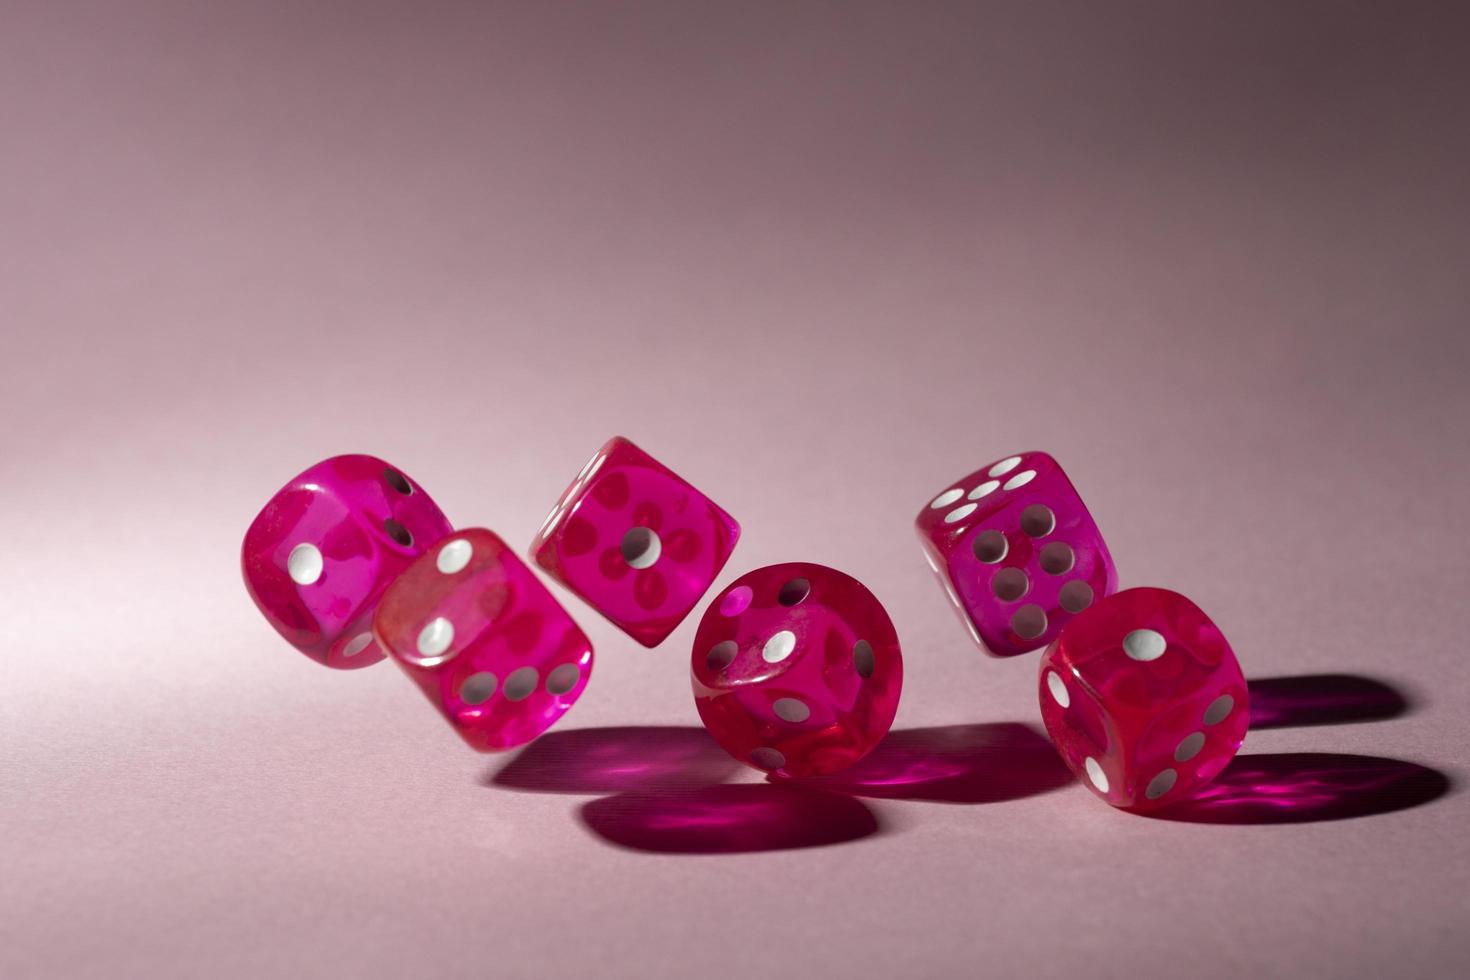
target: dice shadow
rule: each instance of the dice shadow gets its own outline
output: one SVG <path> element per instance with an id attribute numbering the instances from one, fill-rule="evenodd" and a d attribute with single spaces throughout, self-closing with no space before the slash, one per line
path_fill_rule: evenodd
<path id="1" fill-rule="evenodd" d="M 1336 753 L 1292 752 L 1236 756 L 1213 781 L 1179 804 L 1147 815 L 1156 819 L 1209 824 L 1260 825 L 1321 822 L 1398 812 L 1435 801 L 1449 792 L 1454 784 L 1445 773 L 1421 764 L 1396 759 Z M 1314 674 L 1251 679 L 1249 683 L 1251 730 L 1359 723 L 1392 719 L 1406 715 L 1415 705 L 1399 688 L 1376 678 L 1347 674 Z"/>
<path id="2" fill-rule="evenodd" d="M 1414 808 L 1441 798 L 1452 788 L 1448 775 L 1423 765 L 1396 759 L 1335 753 L 1293 752 L 1237 756 L 1213 781 L 1176 806 L 1146 814 L 1151 818 L 1205 824 L 1259 825 L 1319 822 L 1378 815 Z"/>
<path id="3" fill-rule="evenodd" d="M 870 754 L 848 769 L 830 775 L 794 781 L 780 780 L 779 785 L 799 785 L 863 797 L 958 804 L 984 804 L 1013 800 L 1060 789 L 1074 780 L 1048 739 L 1035 728 L 1022 723 L 1004 722 L 903 729 L 890 732 Z"/>
<path id="4" fill-rule="evenodd" d="M 526 792 L 577 794 L 642 793 L 696 788 L 724 782 L 743 767 L 723 750 L 703 728 L 671 726 L 609 727 L 557 730 L 543 734 L 496 771 L 488 773 L 481 780 L 484 785 Z"/>
<path id="5" fill-rule="evenodd" d="M 718 785 L 656 793 L 628 792 L 601 798 L 582 805 L 578 814 L 586 829 L 607 843 L 630 850 L 669 854 L 739 854 L 828 846 L 859 840 L 880 833 L 884 829 L 874 812 L 854 797 L 785 784 L 758 783 Z"/>
<path id="6" fill-rule="evenodd" d="M 764 783 L 728 783 L 746 768 L 730 757 L 702 727 L 659 726 L 570 729 L 547 733 L 480 780 L 486 786 L 520 792 L 601 796 L 578 807 L 577 818 L 591 834 L 612 846 L 649 853 L 686 854 L 751 853 L 844 844 L 880 834 L 888 828 L 860 798 L 971 804 L 1004 802 L 1063 788 L 1074 780 L 1040 729 L 1023 723 L 1005 722 L 903 729 L 890 732 L 868 757 L 843 772 L 798 781 L 771 777 Z M 1146 814 L 1153 819 L 1210 824 L 1289 824 L 1345 819 L 1396 812 L 1432 802 L 1452 790 L 1451 778 L 1435 769 L 1403 760 L 1333 753 L 1277 753 L 1237 756 L 1214 781 L 1174 807 Z M 1400 717 L 1414 706 L 1404 694 L 1384 681 L 1355 675 L 1319 674 L 1250 680 L 1252 728 L 1262 729 L 1372 721 Z"/>
<path id="7" fill-rule="evenodd" d="M 1345 724 L 1393 719 L 1407 714 L 1414 705 L 1403 692 L 1384 681 L 1365 676 L 1342 674 L 1316 674 L 1252 679 L 1248 681 L 1250 704 L 1250 728 L 1254 730 L 1288 727 Z"/>
<path id="8" fill-rule="evenodd" d="M 800 784 L 728 783 L 729 778 L 747 769 L 727 754 L 702 727 L 650 726 L 570 729 L 546 733 L 480 779 L 486 787 L 522 792 L 600 796 L 578 807 L 577 818 L 592 835 L 613 846 L 649 853 L 694 854 L 748 853 L 836 845 L 876 835 L 885 829 L 871 809 L 850 796 L 810 789 Z"/>

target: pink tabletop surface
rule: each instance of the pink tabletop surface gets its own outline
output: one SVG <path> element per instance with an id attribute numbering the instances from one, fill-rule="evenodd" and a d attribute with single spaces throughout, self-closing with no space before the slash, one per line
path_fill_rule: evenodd
<path id="1" fill-rule="evenodd" d="M 1470 185 L 1470 19 L 1447 4 L 942 5 L 16 2 L 0 3 L 0 402 L 5 526 L 0 577 L 0 977 L 371 977 L 1446 976 L 1470 957 L 1470 857 L 1461 756 L 1470 739 L 1466 666 Z M 554 733 L 516 755 L 476 757 L 391 664 L 336 674 L 287 649 L 249 603 L 237 568 L 239 540 L 256 509 L 293 472 L 338 451 L 383 454 L 422 480 L 457 525 L 488 525 L 522 548 L 587 455 L 614 432 L 631 436 L 733 512 L 745 533 L 718 585 L 766 562 L 816 560 L 858 576 L 886 603 L 904 644 L 906 687 L 894 733 L 861 768 L 816 790 L 780 788 L 728 763 L 700 730 L 686 675 L 695 617 L 648 652 L 558 589 L 599 650 L 593 685 Z M 1090 503 L 1128 585 L 1164 585 L 1191 596 L 1224 628 L 1252 681 L 1264 725 L 1246 739 L 1229 803 L 1151 820 L 1109 810 L 1062 771 L 1038 729 L 1034 657 L 988 660 L 972 649 L 926 569 L 909 524 L 920 504 L 986 459 L 1033 447 L 1055 453 Z"/>

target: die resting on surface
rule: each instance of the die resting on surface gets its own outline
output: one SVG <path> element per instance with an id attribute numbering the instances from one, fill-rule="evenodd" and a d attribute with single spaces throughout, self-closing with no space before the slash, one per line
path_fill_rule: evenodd
<path id="1" fill-rule="evenodd" d="M 1117 572 L 1100 532 L 1070 480 L 1051 456 L 1041 452 L 1028 452 L 995 461 L 950 486 L 924 506 L 914 523 L 927 560 L 972 638 L 983 651 L 998 656 L 1012 656 L 1036 650 L 1053 640 L 1071 618 L 1117 588 Z"/>
<path id="2" fill-rule="evenodd" d="M 1213 779 L 1232 760 L 1246 733 L 1249 719 L 1247 688 L 1239 664 L 1220 630 L 1193 602 L 1178 593 L 1156 588 L 1133 588 L 1104 599 L 1072 620 L 1041 657 L 1039 695 L 1044 725 L 1063 759 L 1084 784 L 1112 805 L 1143 811 L 1187 799 L 1195 789 Z"/>
<path id="3" fill-rule="evenodd" d="M 382 597 L 374 622 L 375 637 L 469 745 L 484 752 L 505 749 L 528 742 L 553 724 L 581 696 L 590 676 L 594 654 L 587 638 L 530 569 L 491 530 L 471 529 L 456 531 L 409 567 Z"/>
<path id="4" fill-rule="evenodd" d="M 267 502 L 248 528 L 242 546 L 242 570 L 248 592 L 269 623 L 295 648 L 328 667 L 351 669 L 370 665 L 384 658 L 371 633 L 372 617 L 382 592 L 408 566 L 452 529 L 447 519 L 421 486 L 384 460 L 369 455 L 342 455 L 319 462 L 290 481 Z"/>
<path id="5" fill-rule="evenodd" d="M 673 631 L 710 587 L 733 551 L 741 529 L 732 517 L 694 487 L 626 439 L 615 436 L 596 453 L 562 495 L 529 548 L 533 560 L 551 576 L 644 646 L 655 647 Z"/>
<path id="6" fill-rule="evenodd" d="M 786 776 L 811 776 L 840 770 L 863 758 L 891 728 L 902 688 L 902 659 L 895 629 L 882 605 L 860 582 L 841 572 L 812 563 L 788 563 L 760 568 L 739 578 L 713 601 L 698 625 L 690 668 L 696 706 L 707 729 L 730 754 L 756 768 Z"/>

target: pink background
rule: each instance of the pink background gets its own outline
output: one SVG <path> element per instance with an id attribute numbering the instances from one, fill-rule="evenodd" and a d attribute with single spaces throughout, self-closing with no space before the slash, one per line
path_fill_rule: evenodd
<path id="1" fill-rule="evenodd" d="M 1459 758 L 1466 745 L 1467 447 L 1468 19 L 1447 3 L 899 5 L 57 2 L 0 2 L 0 368 L 5 528 L 0 577 L 5 667 L 0 683 L 0 973 L 7 977 L 486 976 L 1433 976 L 1466 964 L 1470 879 Z M 378 452 L 423 481 L 458 525 L 487 524 L 522 546 L 591 450 L 616 431 L 633 437 L 731 509 L 746 531 L 722 582 L 773 560 L 818 560 L 857 575 L 886 602 L 905 644 L 906 689 L 894 736 L 840 794 L 778 789 L 728 765 L 700 734 L 686 675 L 693 619 L 648 653 L 566 596 L 600 653 L 591 689 L 557 732 L 517 757 L 474 757 L 391 666 L 333 674 L 286 649 L 253 609 L 238 578 L 237 543 L 254 511 L 293 472 L 336 451 Z M 1376 677 L 1412 703 L 1394 719 L 1253 731 L 1240 805 L 1159 821 L 1113 812 L 1067 778 L 1035 731 L 1034 657 L 991 661 L 973 651 L 926 570 L 909 525 L 919 506 L 981 461 L 1029 447 L 1052 450 L 1085 493 L 1128 584 L 1168 585 L 1193 597 L 1224 627 L 1252 678 L 1341 674 Z"/>

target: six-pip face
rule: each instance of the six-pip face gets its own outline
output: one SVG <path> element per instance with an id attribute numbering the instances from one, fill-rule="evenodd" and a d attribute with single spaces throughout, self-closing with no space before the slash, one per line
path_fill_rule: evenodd
<path id="1" fill-rule="evenodd" d="M 928 501 L 914 522 L 926 558 L 973 640 L 986 652 L 996 656 L 1012 656 L 1040 649 L 1056 637 L 1071 618 L 1117 589 L 1117 572 L 1104 540 L 1081 497 L 1056 461 L 1044 452 L 1027 452 L 990 463 L 956 482 Z"/>

